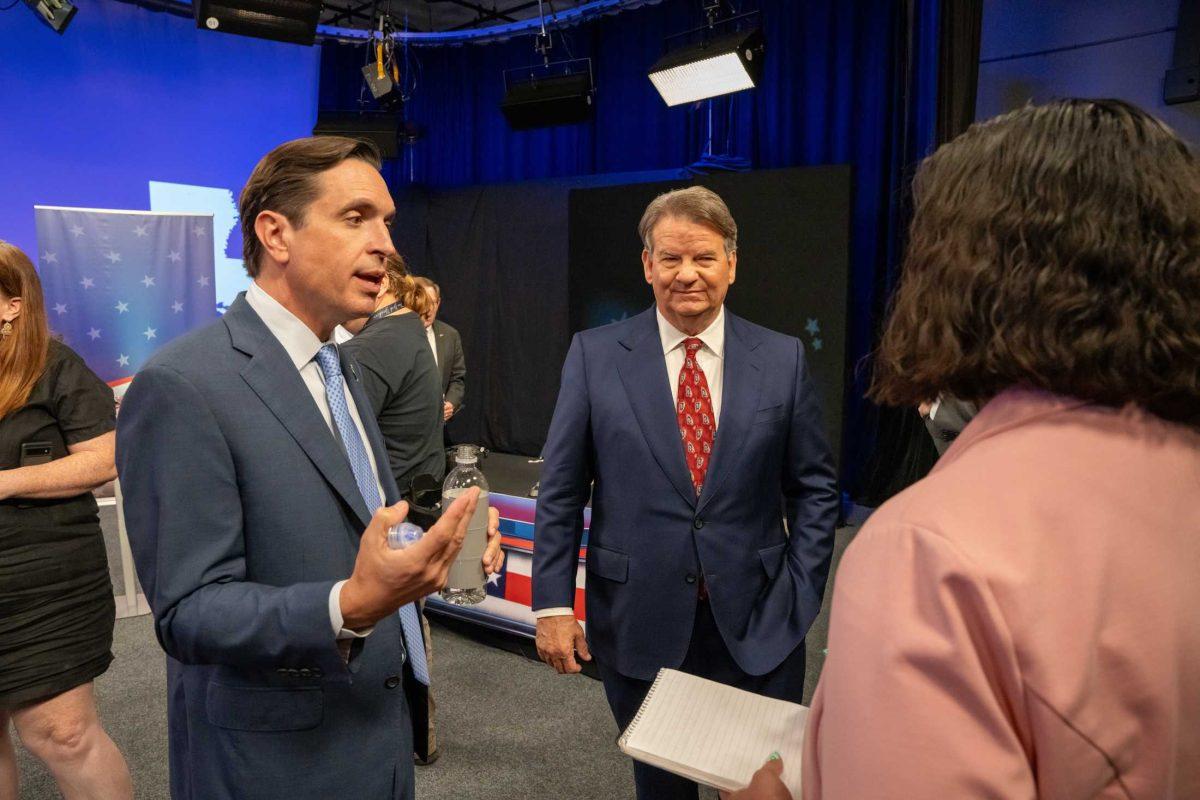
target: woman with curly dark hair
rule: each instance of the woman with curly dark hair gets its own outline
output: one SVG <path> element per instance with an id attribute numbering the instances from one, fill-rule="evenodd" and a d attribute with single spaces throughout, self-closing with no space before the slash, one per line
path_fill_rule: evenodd
<path id="1" fill-rule="evenodd" d="M 1113 100 L 1068 100 L 1020 110 L 975 126 L 925 161 L 915 182 L 915 214 L 901 283 L 877 357 L 873 397 L 889 404 L 916 405 L 943 393 L 985 404 L 929 476 L 878 509 L 849 548 L 837 575 L 826 663 L 808 722 L 803 769 L 805 798 L 1200 798 L 1200 162 L 1172 130 L 1132 105 Z M 761 773 L 748 797 L 786 797 L 768 773 Z"/>

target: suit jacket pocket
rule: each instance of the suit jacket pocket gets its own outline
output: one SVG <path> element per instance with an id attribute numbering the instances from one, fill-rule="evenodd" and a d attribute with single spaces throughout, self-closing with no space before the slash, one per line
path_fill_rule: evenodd
<path id="1" fill-rule="evenodd" d="M 787 414 L 787 409 L 784 403 L 770 407 L 757 409 L 754 420 L 756 424 L 763 424 L 777 422 L 784 419 Z"/>
<path id="2" fill-rule="evenodd" d="M 769 579 L 773 581 L 780 569 L 783 560 L 786 556 L 785 551 L 788 542 L 785 542 L 765 548 L 759 549 L 759 555 L 764 569 Z"/>
<path id="3" fill-rule="evenodd" d="M 612 550 L 589 544 L 586 565 L 587 573 L 622 584 L 627 581 L 629 557 L 625 554 Z"/>
<path id="4" fill-rule="evenodd" d="M 213 682 L 209 684 L 206 701 L 206 714 L 210 723 L 218 727 L 232 730 L 274 732 L 309 730 L 319 725 L 323 718 L 323 693 L 321 687 L 235 687 Z"/>

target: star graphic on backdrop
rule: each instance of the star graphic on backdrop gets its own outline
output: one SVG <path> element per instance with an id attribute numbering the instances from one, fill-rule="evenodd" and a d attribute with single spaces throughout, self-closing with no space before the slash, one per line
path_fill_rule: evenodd
<path id="1" fill-rule="evenodd" d="M 114 306 L 115 310 L 122 314 L 128 312 L 128 303 L 119 300 L 115 307 Z"/>
<path id="2" fill-rule="evenodd" d="M 56 253 L 50 252 L 45 252 L 42 257 L 42 264 L 58 263 L 58 261 Z"/>
<path id="3" fill-rule="evenodd" d="M 135 235 L 141 238 L 148 236 L 148 227 L 145 223 L 141 225 L 135 226 L 134 231 Z"/>
<path id="4" fill-rule="evenodd" d="M 155 280 L 153 277 L 146 275 L 141 281 L 147 289 L 148 288 L 155 285 Z"/>
<path id="5" fill-rule="evenodd" d="M 70 231 L 76 238 L 84 234 L 84 230 L 80 225 L 75 225 L 70 228 Z"/>
<path id="6" fill-rule="evenodd" d="M 169 255 L 169 259 L 174 263 L 178 263 L 182 260 L 182 256 L 180 252 L 176 251 L 171 251 Z"/>
<path id="7" fill-rule="evenodd" d="M 146 337 L 148 341 L 152 339 L 156 338 L 156 328 L 149 327 L 141 334 Z"/>
<path id="8" fill-rule="evenodd" d="M 58 303 L 54 305 L 55 312 L 59 315 L 65 314 L 67 311 L 67 305 L 62 303 Z"/>
<path id="9" fill-rule="evenodd" d="M 85 289 L 89 289 L 94 287 L 94 280 L 88 277 L 81 278 L 80 285 Z"/>
<path id="10" fill-rule="evenodd" d="M 129 366 L 130 360 L 128 356 L 122 353 L 118 359 L 117 359 L 119 366 Z"/>
<path id="11" fill-rule="evenodd" d="M 812 347 L 814 351 L 820 351 L 823 346 L 823 340 L 819 337 L 817 337 L 812 340 Z"/>
<path id="12" fill-rule="evenodd" d="M 498 585 L 501 577 L 499 573 L 491 573 L 487 578 L 487 583 L 493 585 Z"/>
<path id="13" fill-rule="evenodd" d="M 180 301 L 177 301 L 172 304 L 172 308 L 175 313 L 179 313 L 183 310 L 184 306 Z"/>
<path id="14" fill-rule="evenodd" d="M 88 331 L 88 335 L 93 341 L 101 337 L 101 333 L 100 329 L 92 328 Z"/>
<path id="15" fill-rule="evenodd" d="M 616 322 L 624 320 L 628 318 L 628 312 L 622 312 L 620 316 L 613 316 L 608 322 Z"/>
<path id="16" fill-rule="evenodd" d="M 815 336 L 820 332 L 820 326 L 817 319 L 809 318 L 806 325 L 806 330 L 810 335 Z"/>
<path id="17" fill-rule="evenodd" d="M 121 257 L 120 254 L 114 251 L 110 251 L 105 257 L 112 263 L 117 263 L 121 261 Z"/>
<path id="18" fill-rule="evenodd" d="M 207 276 L 200 276 L 197 281 L 198 285 L 203 286 L 208 286 L 210 278 Z"/>
<path id="19" fill-rule="evenodd" d="M 203 236 L 206 231 L 202 225 L 197 225 L 193 227 L 193 231 L 194 235 L 199 236 Z"/>

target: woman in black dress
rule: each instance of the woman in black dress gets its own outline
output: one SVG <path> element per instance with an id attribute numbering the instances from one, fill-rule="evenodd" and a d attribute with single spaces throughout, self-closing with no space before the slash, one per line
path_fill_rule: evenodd
<path id="1" fill-rule="evenodd" d="M 0 800 L 17 798 L 16 759 L 8 732 L 10 719 L 26 748 L 47 765 L 65 798 L 132 798 L 128 766 L 97 718 L 92 681 L 110 665 L 115 605 L 93 489 L 115 477 L 113 393 L 71 349 L 49 337 L 39 279 L 30 260 L 17 248 L 0 240 Z"/>
<path id="2" fill-rule="evenodd" d="M 387 263 L 385 281 L 377 302 L 377 309 L 357 335 L 342 345 L 360 365 L 362 383 L 370 399 L 388 450 L 390 465 L 400 493 L 407 496 L 412 479 L 419 474 L 432 475 L 440 481 L 444 475 L 445 461 L 442 440 L 443 414 L 440 375 L 425 333 L 421 316 L 430 304 L 429 298 L 408 275 L 403 261 L 396 259 Z"/>

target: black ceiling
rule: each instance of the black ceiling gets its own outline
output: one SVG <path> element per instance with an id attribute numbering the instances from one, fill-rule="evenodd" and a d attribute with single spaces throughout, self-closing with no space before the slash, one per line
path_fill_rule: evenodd
<path id="1" fill-rule="evenodd" d="M 406 16 L 409 30 L 424 32 L 456 30 L 489 26 L 537 17 L 539 13 L 539 3 L 535 0 L 325 0 L 321 24 L 364 29 L 375 28 L 380 13 L 389 14 L 400 28 L 404 27 Z M 582 4 L 585 0 L 543 0 L 542 7 L 547 15 L 552 11 L 563 11 Z"/>

